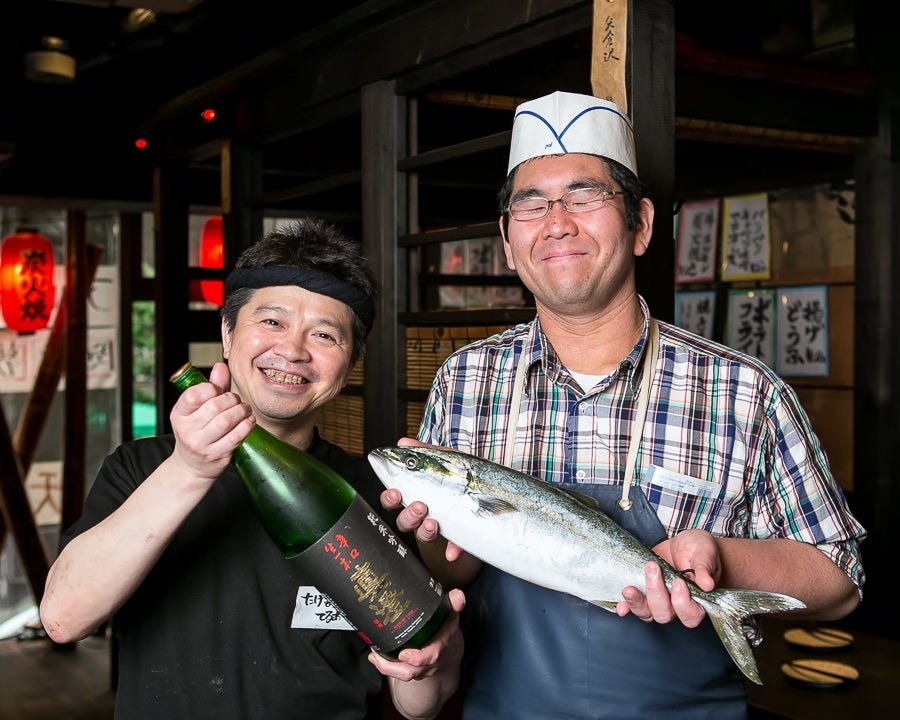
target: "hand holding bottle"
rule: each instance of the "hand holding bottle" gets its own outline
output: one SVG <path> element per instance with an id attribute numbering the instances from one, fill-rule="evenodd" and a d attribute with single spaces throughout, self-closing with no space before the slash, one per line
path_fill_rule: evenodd
<path id="1" fill-rule="evenodd" d="M 230 374 L 225 363 L 216 363 L 210 373 L 210 381 L 194 385 L 183 392 L 174 406 L 170 418 L 176 442 L 172 460 L 180 465 L 189 476 L 213 480 L 223 472 L 231 460 L 233 452 L 248 434 L 256 423 L 251 408 L 234 393 L 227 391 L 230 386 Z"/>
<path id="2" fill-rule="evenodd" d="M 460 669 L 464 648 L 464 638 L 459 626 L 459 617 L 466 603 L 463 590 L 455 589 L 447 593 L 452 611 L 440 631 L 422 648 L 407 648 L 401 651 L 396 661 L 392 661 L 374 652 L 369 655 L 369 660 L 381 674 L 387 677 L 392 697 L 396 707 L 408 717 L 423 717 L 435 715 L 459 687 Z"/>
<path id="3" fill-rule="evenodd" d="M 378 651 L 393 658 L 405 648 L 423 646 L 441 629 L 451 609 L 440 585 L 359 494 L 353 486 L 322 461 L 255 424 L 234 448 L 232 439 L 241 437 L 243 420 L 231 397 L 223 400 L 202 374 L 188 362 L 169 378 L 183 392 L 195 398 L 180 411 L 192 418 L 188 424 L 213 444 L 193 455 L 219 467 L 227 449 L 231 463 L 241 478 L 263 526 L 281 551 L 314 579 L 317 587 L 334 601 L 364 641 Z M 212 396 L 192 392 L 199 386 L 214 390 Z M 213 412 L 218 412 L 230 419 L 221 422 Z"/>

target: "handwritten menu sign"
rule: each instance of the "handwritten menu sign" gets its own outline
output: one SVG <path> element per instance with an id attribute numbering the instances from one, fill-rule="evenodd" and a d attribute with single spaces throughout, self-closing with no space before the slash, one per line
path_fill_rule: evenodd
<path id="1" fill-rule="evenodd" d="M 722 280 L 735 280 L 764 279 L 770 277 L 770 233 L 767 194 L 762 193 L 750 195 L 727 197 L 723 199 L 722 219 Z"/>
<path id="2" fill-rule="evenodd" d="M 829 372 L 827 289 L 824 285 L 781 289 L 778 293 L 778 352 L 776 369 L 782 376 L 827 376 Z"/>
<path id="3" fill-rule="evenodd" d="M 730 290 L 729 295 L 726 340 L 727 345 L 757 358 L 773 367 L 775 363 L 775 292 L 771 290 Z"/>
<path id="4" fill-rule="evenodd" d="M 677 244 L 676 283 L 684 283 L 696 281 L 709 281 L 714 280 L 720 203 L 718 199 L 684 202 L 678 215 Z"/>
<path id="5" fill-rule="evenodd" d="M 675 310 L 675 324 L 680 327 L 703 337 L 713 339 L 715 300 L 715 291 L 686 291 L 676 293 Z"/>

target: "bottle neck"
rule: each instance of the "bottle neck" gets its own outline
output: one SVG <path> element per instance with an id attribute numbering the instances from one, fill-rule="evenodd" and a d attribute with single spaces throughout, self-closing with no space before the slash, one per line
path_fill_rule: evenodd
<path id="1" fill-rule="evenodd" d="M 251 435 L 254 433 L 258 433 L 272 436 L 292 446 L 305 451 L 308 451 L 312 445 L 315 435 L 315 425 L 311 423 L 308 424 L 304 423 L 299 427 L 280 427 L 275 429 L 279 431 L 276 432 L 259 424 L 259 419 L 257 415 L 257 423 L 251 431 Z"/>
<path id="2" fill-rule="evenodd" d="M 263 433 L 276 438 L 288 444 L 305 451 L 311 447 L 315 434 L 315 416 L 298 418 L 282 426 L 264 427 L 259 424 L 259 417 L 257 414 L 257 425 L 253 427 L 255 432 L 258 428 Z M 192 386 L 207 381 L 206 377 L 188 362 L 173 374 L 170 379 L 179 390 L 183 391 Z"/>

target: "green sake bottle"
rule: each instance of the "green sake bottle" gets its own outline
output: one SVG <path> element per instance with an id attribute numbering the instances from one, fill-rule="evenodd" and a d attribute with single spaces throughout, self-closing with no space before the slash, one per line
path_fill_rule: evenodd
<path id="1" fill-rule="evenodd" d="M 257 424 L 232 454 L 232 463 L 245 486 L 262 525 L 285 556 L 299 563 L 320 591 L 328 595 L 371 649 L 393 660 L 403 648 L 417 648 L 427 643 L 447 619 L 451 606 L 440 584 L 350 484 L 328 466 L 305 451 L 284 442 Z M 169 378 L 180 391 L 208 380 L 188 362 Z"/>

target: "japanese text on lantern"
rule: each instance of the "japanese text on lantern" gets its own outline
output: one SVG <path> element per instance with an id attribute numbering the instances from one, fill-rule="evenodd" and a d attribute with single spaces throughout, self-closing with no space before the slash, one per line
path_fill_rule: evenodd
<path id="1" fill-rule="evenodd" d="M 49 322 L 54 303 L 54 264 L 53 249 L 48 239 L 33 231 L 23 230 L 4 238 L 0 258 L 0 291 L 2 295 L 2 315 L 9 329 L 21 333 L 30 333 L 44 328 Z"/>

